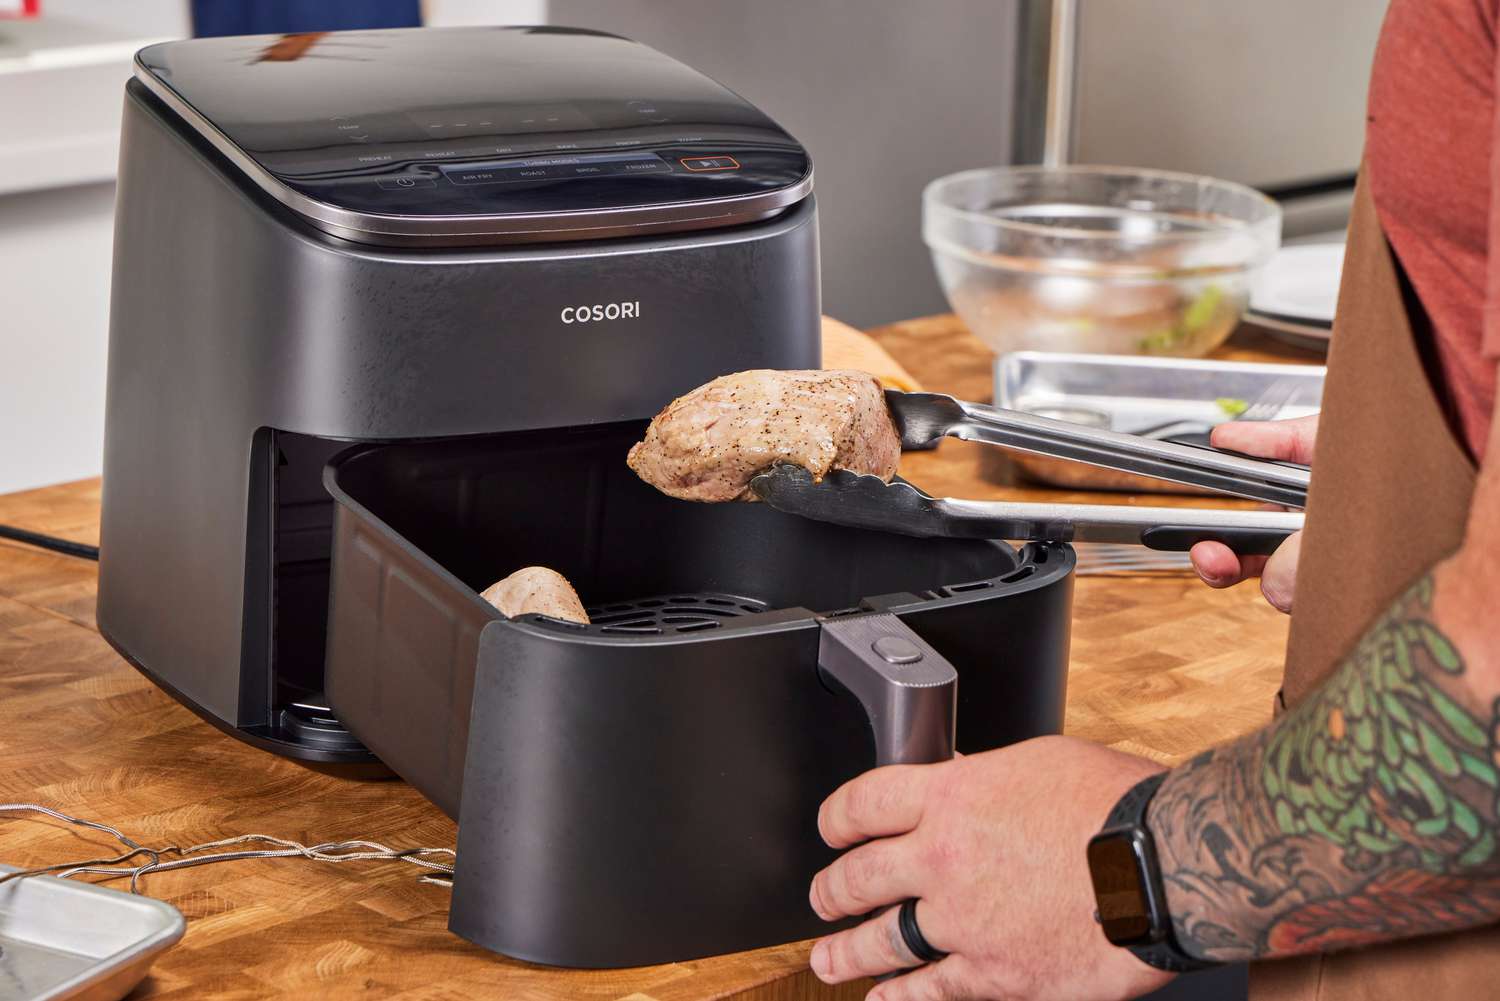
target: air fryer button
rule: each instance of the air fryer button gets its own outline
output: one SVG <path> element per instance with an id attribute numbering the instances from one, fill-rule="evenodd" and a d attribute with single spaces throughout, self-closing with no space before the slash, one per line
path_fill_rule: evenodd
<path id="1" fill-rule="evenodd" d="M 500 167 L 444 168 L 444 172 L 448 179 L 459 185 L 521 182 L 554 179 L 571 176 L 565 167 L 550 165 L 517 165 Z"/>
<path id="2" fill-rule="evenodd" d="M 904 637 L 892 635 L 885 635 L 872 642 L 872 649 L 882 660 L 894 665 L 906 665 L 922 661 L 924 654 L 918 646 Z"/>
<path id="3" fill-rule="evenodd" d="M 393 179 L 383 179 L 378 182 L 380 188 L 392 190 L 436 187 L 436 183 L 433 179 L 424 177 L 400 177 Z"/>
<path id="4" fill-rule="evenodd" d="M 680 161 L 687 170 L 697 172 L 733 170 L 739 169 L 740 165 L 733 157 L 726 155 L 716 155 L 714 156 L 690 157 L 681 158 Z"/>
<path id="5" fill-rule="evenodd" d="M 654 158 L 648 159 L 641 159 L 605 164 L 610 168 L 609 173 L 618 175 L 653 172 L 670 171 L 670 166 L 664 161 Z"/>

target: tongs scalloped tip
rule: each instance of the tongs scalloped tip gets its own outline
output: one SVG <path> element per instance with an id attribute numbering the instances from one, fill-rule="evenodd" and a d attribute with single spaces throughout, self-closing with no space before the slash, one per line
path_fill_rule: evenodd
<path id="1" fill-rule="evenodd" d="M 874 529 L 917 537 L 947 536 L 953 534 L 936 509 L 936 499 L 902 480 L 888 481 L 879 476 L 840 469 L 832 469 L 820 478 L 805 468 L 791 463 L 779 463 L 752 478 L 749 485 L 757 497 L 771 507 L 786 513 L 851 527 Z"/>

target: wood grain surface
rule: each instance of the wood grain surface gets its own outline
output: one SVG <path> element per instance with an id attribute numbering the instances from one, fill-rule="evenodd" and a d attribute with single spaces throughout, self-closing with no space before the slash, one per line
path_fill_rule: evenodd
<path id="1" fill-rule="evenodd" d="M 118 826 L 141 842 L 188 844 L 255 831 L 306 842 L 366 837 L 396 847 L 453 846 L 455 826 L 406 784 L 338 779 L 260 752 L 225 736 L 159 691 L 115 654 L 93 628 L 95 564 L 0 541 L 0 801 L 32 801 Z M 390 861 L 328 864 L 285 859 L 244 861 L 148 876 L 144 889 L 178 907 L 189 918 L 186 939 L 161 957 L 137 998 L 385 998 L 426 1001 L 469 998 L 788 1001 L 861 997 L 868 984 L 824 989 L 806 970 L 807 942 L 659 967 L 613 971 L 560 971 L 513 961 L 480 950 L 446 931 L 447 889 L 417 883 L 415 868 Z M 1184 574 L 1148 577 L 1081 578 L 1078 582 L 1066 728 L 1072 733 L 1170 763 L 1251 729 L 1268 719 L 1287 627 L 1250 586 L 1215 593 Z M 875 334 L 927 387 L 977 400 L 990 398 L 989 355 L 952 317 L 935 317 L 885 327 Z M 963 496 L 1053 499 L 1076 496 L 1022 485 L 998 451 L 949 441 L 938 452 L 910 455 L 902 472 L 931 491 Z M 97 480 L 0 497 L 0 522 L 97 542 Z M 27 866 L 112 854 L 108 840 L 95 833 L 0 813 L 0 861 Z M 1317 362 L 1316 356 L 1239 340 L 1225 352 L 1231 357 Z"/>

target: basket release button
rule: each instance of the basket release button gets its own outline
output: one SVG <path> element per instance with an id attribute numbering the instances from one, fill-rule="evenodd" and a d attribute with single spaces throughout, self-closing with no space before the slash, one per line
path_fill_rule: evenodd
<path id="1" fill-rule="evenodd" d="M 872 650 L 883 660 L 891 664 L 902 665 L 915 663 L 923 659 L 923 653 L 917 645 L 904 637 L 889 635 L 884 635 L 872 642 Z"/>

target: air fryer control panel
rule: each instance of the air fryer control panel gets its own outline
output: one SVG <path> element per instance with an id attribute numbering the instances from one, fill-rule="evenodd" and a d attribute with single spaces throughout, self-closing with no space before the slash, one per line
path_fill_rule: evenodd
<path id="1" fill-rule="evenodd" d="M 649 48 L 617 36 L 559 27 L 394 30 L 200 39 L 149 46 L 137 56 L 137 77 L 222 148 L 226 138 L 247 173 L 262 171 L 299 194 L 336 209 L 393 216 L 460 216 L 571 212 L 688 203 L 758 194 L 805 183 L 811 163 L 800 145 L 763 113 L 712 80 Z"/>

